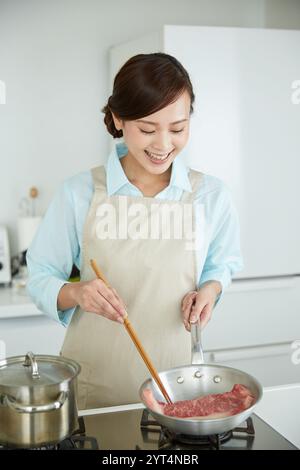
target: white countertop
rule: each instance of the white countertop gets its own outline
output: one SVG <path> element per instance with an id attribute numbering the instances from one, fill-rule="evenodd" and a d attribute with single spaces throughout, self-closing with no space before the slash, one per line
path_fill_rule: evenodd
<path id="1" fill-rule="evenodd" d="M 300 382 L 296 384 L 269 387 L 265 387 L 263 397 L 261 401 L 257 406 L 255 413 L 262 419 L 270 425 L 287 439 L 300 449 Z M 299 381 L 300 379 L 300 365 L 295 365 L 299 370 Z"/>
<path id="2" fill-rule="evenodd" d="M 254 413 L 266 422 L 293 444 L 300 449 L 300 382 L 295 384 L 272 387 L 265 387 L 263 390 L 263 397 L 261 401 L 257 406 Z M 143 404 L 139 403 L 135 404 L 84 410 L 78 412 L 80 416 L 126 411 L 145 408 Z M 300 377 L 300 364 L 299 367 L 299 379 Z"/>
<path id="3" fill-rule="evenodd" d="M 0 319 L 14 318 L 18 317 L 35 316 L 39 316 L 44 314 L 37 308 L 28 295 L 25 288 L 21 288 L 16 290 L 11 287 L 6 287 L 0 286 Z"/>

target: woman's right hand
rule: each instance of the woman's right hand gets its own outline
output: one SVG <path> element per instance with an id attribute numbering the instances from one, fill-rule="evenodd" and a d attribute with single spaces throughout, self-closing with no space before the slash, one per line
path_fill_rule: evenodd
<path id="1" fill-rule="evenodd" d="M 95 313 L 111 320 L 123 323 L 126 315 L 125 304 L 115 289 L 106 286 L 106 285 L 101 279 L 95 279 L 90 281 L 81 281 L 76 283 L 72 283 L 74 288 L 73 293 L 73 297 L 77 305 L 78 305 L 85 311 Z"/>

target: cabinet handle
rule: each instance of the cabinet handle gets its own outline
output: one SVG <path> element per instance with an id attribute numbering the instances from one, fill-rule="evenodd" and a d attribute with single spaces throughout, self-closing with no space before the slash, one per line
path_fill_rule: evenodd
<path id="1" fill-rule="evenodd" d="M 250 280 L 234 280 L 225 293 L 247 292 L 251 291 L 270 290 L 279 289 L 295 288 L 297 282 L 300 278 L 297 276 L 291 276 L 287 277 L 277 278 L 272 279 Z"/>
<path id="2" fill-rule="evenodd" d="M 256 358 L 263 357 L 285 355 L 291 354 L 291 343 L 284 343 L 286 344 L 271 345 L 265 346 L 261 346 L 246 348 L 240 348 L 228 350 L 218 351 L 214 351 L 210 352 L 210 358 L 215 362 L 220 363 L 228 361 L 237 360 Z"/>

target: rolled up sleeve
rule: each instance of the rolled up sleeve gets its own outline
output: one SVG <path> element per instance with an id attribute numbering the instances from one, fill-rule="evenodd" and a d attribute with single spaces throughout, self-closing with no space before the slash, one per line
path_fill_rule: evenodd
<path id="1" fill-rule="evenodd" d="M 232 280 L 232 276 L 243 269 L 243 262 L 240 244 L 240 226 L 237 211 L 234 205 L 230 191 L 224 184 L 218 196 L 218 201 L 216 205 L 213 217 L 215 222 L 211 240 L 209 244 L 208 251 L 200 278 L 199 289 L 203 283 L 213 280 L 219 281 L 223 289 L 216 299 L 215 306 L 219 301 Z"/>
<path id="2" fill-rule="evenodd" d="M 78 255 L 79 245 L 77 236 L 72 195 L 64 183 L 57 192 L 47 211 L 29 248 L 26 255 L 29 278 L 27 285 L 27 291 L 39 309 L 50 317 L 66 326 L 69 322 L 75 308 L 62 311 L 58 310 L 57 305 L 58 294 L 62 286 L 67 283 L 71 273 L 74 262 Z"/>

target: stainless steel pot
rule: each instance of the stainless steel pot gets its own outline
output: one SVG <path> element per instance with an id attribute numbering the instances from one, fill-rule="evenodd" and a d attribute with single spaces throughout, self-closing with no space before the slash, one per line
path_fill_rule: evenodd
<path id="1" fill-rule="evenodd" d="M 164 415 L 149 408 L 144 399 L 143 391 L 147 388 L 151 389 L 156 399 L 165 402 L 165 400 L 155 382 L 151 379 L 146 380 L 141 386 L 139 392 L 141 400 L 149 411 L 158 422 L 175 433 L 195 436 L 200 435 L 210 435 L 223 433 L 233 429 L 238 426 L 251 415 L 256 405 L 262 396 L 262 388 L 259 382 L 252 376 L 240 370 L 234 368 L 213 364 L 204 364 L 203 352 L 201 342 L 200 327 L 198 324 L 191 325 L 192 353 L 192 365 L 183 366 L 160 372 L 159 375 L 172 401 L 172 402 L 193 399 L 203 395 L 229 392 L 235 384 L 242 384 L 249 388 L 255 398 L 254 404 L 249 408 L 239 413 L 232 416 L 221 418 L 177 418 Z"/>
<path id="2" fill-rule="evenodd" d="M 25 448 L 57 443 L 73 433 L 77 425 L 77 405 L 76 401 L 77 391 L 77 376 L 82 368 L 74 361 L 61 356 L 39 355 L 35 356 L 31 351 L 24 356 L 18 356 L 5 359 L 0 362 L 0 444 Z"/>

